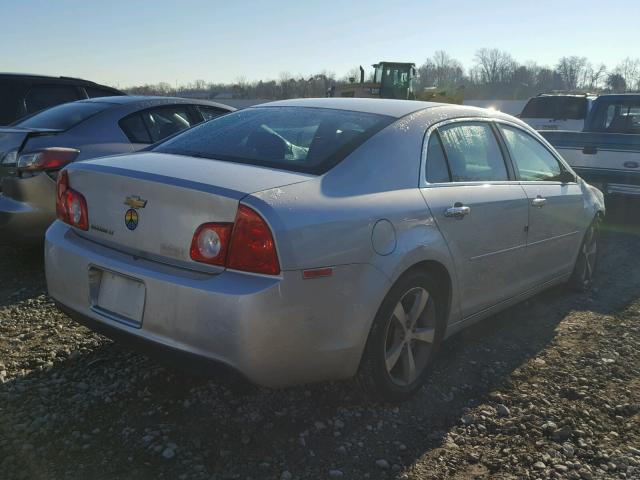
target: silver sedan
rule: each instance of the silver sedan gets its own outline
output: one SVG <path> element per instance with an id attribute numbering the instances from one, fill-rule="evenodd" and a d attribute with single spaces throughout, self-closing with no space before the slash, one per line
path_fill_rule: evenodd
<path id="1" fill-rule="evenodd" d="M 581 289 L 590 285 L 597 258 L 599 222 L 604 214 L 603 194 L 580 179 L 544 139 L 520 120 L 494 111 L 433 103 L 371 99 L 306 99 L 270 103 L 226 115 L 177 135 L 148 152 L 70 164 L 57 179 L 57 220 L 46 233 L 46 274 L 50 294 L 71 317 L 113 337 L 125 339 L 172 359 L 177 356 L 231 367 L 259 385 L 278 386 L 358 376 L 368 391 L 393 401 L 407 397 L 422 385 L 440 342 L 461 329 L 553 285 L 568 282 Z"/>
<path id="2" fill-rule="evenodd" d="M 1 183 L 0 206 L 0 244 L 41 244 L 46 230 L 55 218 L 55 190 L 58 171 L 70 162 L 81 161 L 104 156 L 138 151 L 196 124 L 235 110 L 228 106 L 204 100 L 195 100 L 167 97 L 127 96 L 113 96 L 88 99 L 55 106 L 25 118 L 8 127 L 0 127 L 0 179 Z"/>

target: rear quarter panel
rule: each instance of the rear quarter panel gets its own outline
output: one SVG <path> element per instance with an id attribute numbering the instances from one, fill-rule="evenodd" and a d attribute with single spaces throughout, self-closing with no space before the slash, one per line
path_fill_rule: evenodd
<path id="1" fill-rule="evenodd" d="M 424 110 L 400 119 L 367 141 L 329 172 L 310 181 L 255 193 L 242 201 L 256 207 L 265 217 L 274 231 L 281 265 L 284 270 L 293 270 L 352 264 L 370 264 L 389 281 L 373 285 L 364 277 L 353 300 L 373 304 L 376 310 L 393 283 L 410 267 L 425 260 L 437 261 L 445 267 L 455 283 L 455 273 L 448 249 L 418 188 L 419 182 L 422 141 L 426 130 L 433 121 L 433 113 Z M 374 227 L 379 220 L 387 220 L 392 225 L 394 234 L 388 237 L 388 245 L 378 246 L 379 253 L 374 249 L 372 237 Z"/>
<path id="2" fill-rule="evenodd" d="M 133 151 L 132 145 L 117 124 L 118 115 L 108 109 L 59 134 L 31 137 L 23 149 L 25 151 L 49 147 L 66 147 L 79 149 L 80 153 L 76 161 L 89 159 L 116 154 L 129 153 Z"/>

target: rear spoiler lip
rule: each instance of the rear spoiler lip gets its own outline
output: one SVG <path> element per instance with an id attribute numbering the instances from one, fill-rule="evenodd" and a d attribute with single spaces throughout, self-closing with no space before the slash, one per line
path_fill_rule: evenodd
<path id="1" fill-rule="evenodd" d="M 65 131 L 61 129 L 41 128 L 28 128 L 13 126 L 7 126 L 5 127 L 0 127 L 0 134 L 5 133 L 25 133 L 29 135 L 33 134 L 37 135 L 40 134 L 44 135 L 49 134 L 60 133 Z"/>

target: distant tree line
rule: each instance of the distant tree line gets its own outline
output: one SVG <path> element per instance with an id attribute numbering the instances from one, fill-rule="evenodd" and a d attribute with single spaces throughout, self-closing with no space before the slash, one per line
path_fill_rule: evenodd
<path id="1" fill-rule="evenodd" d="M 475 54 L 472 66 L 465 68 L 462 63 L 444 51 L 437 51 L 417 68 L 418 76 L 414 84 L 416 92 L 431 87 L 446 90 L 464 87 L 466 99 L 525 99 L 542 92 L 554 91 L 615 92 L 640 91 L 640 59 L 627 58 L 611 68 L 603 64 L 593 64 L 586 57 L 568 56 L 560 58 L 555 66 L 543 66 L 533 62 L 519 63 L 507 52 L 497 49 L 481 48 Z M 307 77 L 291 75 L 287 72 L 280 73 L 279 79 L 252 81 L 241 78 L 232 83 L 217 83 L 198 80 L 189 84 L 173 87 L 167 83 L 162 83 L 131 87 L 125 90 L 133 94 L 156 95 L 173 95 L 204 98 L 274 99 L 323 97 L 331 86 L 359 79 L 359 69 L 356 67 L 342 77 L 326 71 Z"/>

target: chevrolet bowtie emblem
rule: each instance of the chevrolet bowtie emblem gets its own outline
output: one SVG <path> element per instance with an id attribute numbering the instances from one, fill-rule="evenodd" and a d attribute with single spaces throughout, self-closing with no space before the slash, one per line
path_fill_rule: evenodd
<path id="1" fill-rule="evenodd" d="M 124 204 L 134 209 L 138 209 L 143 208 L 147 205 L 147 200 L 142 199 L 138 196 L 128 196 L 125 201 Z"/>

